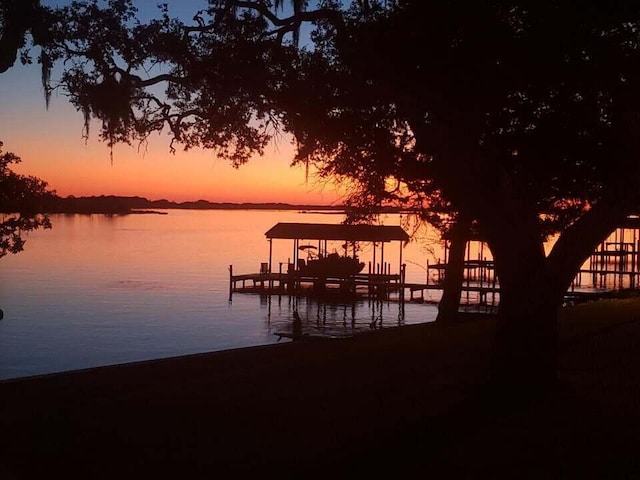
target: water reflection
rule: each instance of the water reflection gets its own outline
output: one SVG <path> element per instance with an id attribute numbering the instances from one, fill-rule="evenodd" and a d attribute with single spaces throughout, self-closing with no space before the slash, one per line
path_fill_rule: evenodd
<path id="1" fill-rule="evenodd" d="M 99 215 L 55 215 L 53 230 L 31 232 L 26 250 L 19 255 L 2 258 L 2 277 L 11 280 L 0 283 L 0 306 L 5 314 L 0 324 L 0 379 L 12 378 L 135 361 L 276 343 L 278 330 L 293 333 L 294 310 L 298 315 L 301 332 L 347 334 L 404 324 L 433 321 L 438 311 L 431 305 L 408 303 L 404 306 L 362 300 L 354 304 L 290 298 L 286 295 L 261 298 L 256 294 L 234 296 L 233 304 L 228 303 L 229 267 L 232 263 L 238 272 L 253 272 L 269 257 L 269 246 L 263 234 L 276 222 L 327 222 L 326 217 L 289 211 L 175 211 L 167 215 L 142 215 L 110 217 Z M 425 265 L 424 256 L 415 242 L 405 248 L 403 259 Z M 287 263 L 292 254 L 286 242 L 277 242 L 273 250 L 274 259 Z M 424 281 L 424 269 L 414 279 L 408 269 L 408 281 Z"/>
<path id="2" fill-rule="evenodd" d="M 336 301 L 329 301 L 307 296 L 303 297 L 282 295 L 261 295 L 260 300 L 261 307 L 267 309 L 267 319 L 270 329 L 276 336 L 289 338 L 314 337 L 345 337 L 368 331 L 397 326 L 405 325 L 405 303 L 371 299 L 361 299 L 346 302 Z"/>

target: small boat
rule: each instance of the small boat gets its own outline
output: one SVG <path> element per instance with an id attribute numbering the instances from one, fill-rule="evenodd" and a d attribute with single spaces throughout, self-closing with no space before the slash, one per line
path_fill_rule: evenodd
<path id="1" fill-rule="evenodd" d="M 300 274 L 317 277 L 346 277 L 354 275 L 362 271 L 365 265 L 364 263 L 359 261 L 357 257 L 353 257 L 341 256 L 336 253 L 333 253 L 326 256 L 313 259 L 309 259 L 306 263 L 300 265 Z"/>

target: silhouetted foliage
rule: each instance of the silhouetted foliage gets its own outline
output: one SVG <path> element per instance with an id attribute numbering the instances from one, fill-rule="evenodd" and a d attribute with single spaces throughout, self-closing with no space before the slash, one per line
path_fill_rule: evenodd
<path id="1" fill-rule="evenodd" d="M 54 192 L 48 190 L 46 182 L 35 177 L 17 174 L 10 169 L 10 165 L 21 161 L 17 155 L 9 152 L 2 152 L 3 142 L 0 143 L 0 258 L 10 253 L 18 253 L 24 249 L 25 240 L 23 234 L 39 228 L 51 228 L 51 223 L 49 217 L 42 213 L 42 205 Z"/>
<path id="2" fill-rule="evenodd" d="M 130 1 L 112 0 L 102 9 L 97 1 L 81 2 L 59 10 L 44 45 L 45 59 L 66 61 L 59 86 L 85 116 L 87 128 L 92 117 L 102 121 L 101 137 L 110 142 L 143 140 L 153 132 L 166 130 L 186 148 L 209 147 L 239 166 L 283 131 L 293 134 L 298 150 L 294 161 L 315 164 L 322 175 L 354 186 L 348 204 L 367 215 L 369 206 L 389 203 L 418 207 L 434 223 L 461 215 L 476 222 L 493 253 L 501 286 L 497 366 L 505 378 L 545 382 L 554 377 L 557 309 L 576 271 L 598 243 L 638 204 L 640 81 L 640 5 L 629 0 L 601 2 L 482 2 L 468 1 L 427 2 L 414 0 L 350 2 L 297 2 L 293 15 L 278 17 L 282 2 L 214 0 L 187 25 L 162 9 L 159 19 L 141 24 Z M 543 243 L 550 233 L 561 234 L 550 254 L 545 256 Z M 311 24 L 310 43 L 297 42 L 301 24 Z"/>
<path id="3" fill-rule="evenodd" d="M 0 4 L 0 72 L 3 72 L 14 65 L 20 50 L 25 46 L 26 37 L 27 32 L 33 32 L 37 36 L 35 27 L 38 21 L 39 0 L 4 0 Z"/>

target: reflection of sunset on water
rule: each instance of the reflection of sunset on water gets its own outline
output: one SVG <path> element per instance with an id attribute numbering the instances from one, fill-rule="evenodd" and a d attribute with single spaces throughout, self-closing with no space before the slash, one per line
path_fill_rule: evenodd
<path id="1" fill-rule="evenodd" d="M 13 279 L 0 289 L 0 304 L 5 312 L 5 318 L 0 324 L 0 379 L 63 370 L 278 342 L 276 332 L 290 329 L 292 299 L 286 296 L 235 295 L 229 303 L 229 264 L 238 272 L 257 272 L 262 262 L 269 261 L 269 243 L 263 234 L 277 222 L 338 223 L 343 215 L 305 214 L 294 211 L 234 210 L 169 210 L 167 215 L 52 215 L 54 229 L 29 233 L 25 251 L 2 259 L 3 275 Z M 353 328 L 368 331 L 372 316 L 384 319 L 376 327 L 398 326 L 398 303 L 374 304 L 364 299 L 348 309 L 343 304 L 321 309 L 329 327 L 351 334 Z M 406 304 L 401 322 L 408 324 L 434 320 L 436 310 L 433 305 Z M 314 326 L 320 306 L 300 298 L 300 313 L 307 328 Z M 273 262 L 287 262 L 293 255 L 291 241 L 273 241 Z M 405 248 L 404 257 L 418 263 L 427 261 L 416 242 Z M 390 261 L 397 263 L 398 252 L 394 247 L 389 253 Z M 361 259 L 368 261 L 371 252 L 365 248 Z M 423 271 L 417 267 L 411 273 L 420 275 L 415 280 L 421 280 Z M 397 224 L 397 217 L 388 219 L 390 224 Z M 345 310 L 348 318 L 346 326 L 343 321 Z"/>

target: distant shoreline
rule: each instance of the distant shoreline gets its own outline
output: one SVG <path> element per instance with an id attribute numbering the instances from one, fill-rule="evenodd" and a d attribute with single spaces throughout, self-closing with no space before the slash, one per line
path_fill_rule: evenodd
<path id="1" fill-rule="evenodd" d="M 274 202 L 257 203 L 251 202 L 236 203 L 228 202 L 212 202 L 205 200 L 175 202 L 164 199 L 158 200 L 150 200 L 143 197 L 129 196 L 102 195 L 98 196 L 76 197 L 72 196 L 64 197 L 54 196 L 47 199 L 41 206 L 40 211 L 51 214 L 59 213 L 68 214 L 100 214 L 117 215 L 140 214 L 168 214 L 158 210 L 296 210 L 302 213 L 321 213 L 325 214 L 342 213 L 346 210 L 344 205 L 321 205 L 293 204 Z M 393 207 L 385 207 L 380 210 L 381 213 L 401 213 L 401 209 Z"/>

